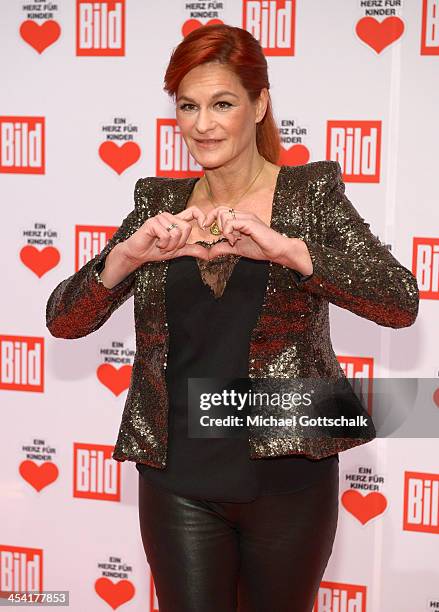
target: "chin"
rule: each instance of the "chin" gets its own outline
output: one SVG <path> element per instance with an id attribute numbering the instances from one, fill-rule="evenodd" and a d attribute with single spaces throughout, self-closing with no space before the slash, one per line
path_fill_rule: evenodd
<path id="1" fill-rule="evenodd" d="M 226 163 L 227 160 L 223 160 L 213 159 L 212 160 L 206 159 L 199 159 L 201 160 L 196 160 L 199 165 L 204 169 L 212 170 L 218 168 L 222 166 Z"/>
<path id="2" fill-rule="evenodd" d="M 215 155 L 213 153 L 209 154 L 202 155 L 202 156 L 198 154 L 198 159 L 194 156 L 198 164 L 207 169 L 212 170 L 226 165 L 230 163 L 234 156 L 225 154 L 222 152 L 221 154 Z"/>

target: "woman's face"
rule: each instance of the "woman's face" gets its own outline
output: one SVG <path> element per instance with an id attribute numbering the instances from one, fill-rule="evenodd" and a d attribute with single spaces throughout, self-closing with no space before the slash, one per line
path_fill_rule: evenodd
<path id="1" fill-rule="evenodd" d="M 247 149 L 250 154 L 255 146 L 256 124 L 264 117 L 268 94 L 267 89 L 263 89 L 257 101 L 252 103 L 236 75 L 224 64 L 210 62 L 198 66 L 187 73 L 180 83 L 176 99 L 176 119 L 185 142 L 191 154 L 200 165 L 206 168 L 215 168 L 224 165 L 243 154 Z"/>

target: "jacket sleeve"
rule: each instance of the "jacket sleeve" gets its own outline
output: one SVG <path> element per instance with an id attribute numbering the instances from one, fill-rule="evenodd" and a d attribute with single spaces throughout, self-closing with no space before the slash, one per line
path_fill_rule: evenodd
<path id="1" fill-rule="evenodd" d="M 299 287 L 303 290 L 320 296 L 332 303 L 383 326 L 398 328 L 411 326 L 417 317 L 419 305 L 419 291 L 416 278 L 409 270 L 400 264 L 390 252 L 369 229 L 370 225 L 360 215 L 345 194 L 345 185 L 342 179 L 341 168 L 339 162 L 328 162 L 330 170 L 317 183 L 315 193 L 321 193 L 321 199 L 318 204 L 321 208 L 321 215 L 316 215 L 323 227 L 323 244 L 307 238 L 303 239 L 308 248 L 313 265 L 313 274 L 301 278 L 295 277 Z"/>
<path id="2" fill-rule="evenodd" d="M 137 230 L 147 218 L 142 213 L 140 202 L 145 200 L 146 187 L 149 179 L 140 179 L 136 182 L 134 194 L 135 207 L 128 215 L 100 253 L 93 258 L 74 274 L 58 284 L 49 297 L 46 307 L 46 325 L 51 334 L 56 337 L 70 339 L 83 337 L 99 329 L 115 310 L 125 302 L 134 292 L 135 270 L 131 273 L 117 285 L 110 289 L 105 287 L 99 275 L 105 265 L 105 259 L 116 244 L 124 241 Z"/>

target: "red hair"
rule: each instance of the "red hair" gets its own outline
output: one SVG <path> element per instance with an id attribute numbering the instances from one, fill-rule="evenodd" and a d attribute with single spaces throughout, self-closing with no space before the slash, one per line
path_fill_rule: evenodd
<path id="1" fill-rule="evenodd" d="M 173 51 L 164 78 L 164 90 L 171 96 L 175 98 L 181 81 L 190 70 L 204 63 L 218 61 L 228 66 L 238 77 L 242 85 L 246 90 L 251 101 L 255 101 L 264 87 L 269 90 L 270 86 L 268 78 L 267 62 L 259 42 L 245 29 L 224 24 L 212 24 L 197 28 L 187 35 Z M 270 93 L 268 99 L 267 109 L 263 119 L 256 125 L 256 142 L 259 153 L 270 162 L 277 163 L 280 155 L 280 136 L 273 116 Z"/>

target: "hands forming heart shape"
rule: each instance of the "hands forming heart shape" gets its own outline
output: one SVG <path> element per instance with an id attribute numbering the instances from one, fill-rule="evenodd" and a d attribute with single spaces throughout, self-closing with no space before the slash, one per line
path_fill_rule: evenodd
<path id="1" fill-rule="evenodd" d="M 175 215 L 164 212 L 149 220 L 151 228 L 157 230 L 154 236 L 157 255 L 163 260 L 186 255 L 190 255 L 208 261 L 227 254 L 232 254 L 259 260 L 268 260 L 277 261 L 284 257 L 287 248 L 291 249 L 290 239 L 269 227 L 254 213 L 234 210 L 234 218 L 231 214 L 229 207 L 219 206 L 205 214 L 196 206 L 192 206 Z M 205 239 L 187 243 L 191 233 L 193 219 L 197 222 L 202 232 L 206 235 Z M 216 238 L 210 233 L 209 229 L 215 219 L 223 237 Z M 167 230 L 173 222 L 178 226 Z"/>
<path id="2" fill-rule="evenodd" d="M 229 207 L 219 206 L 211 210 L 206 214 L 196 206 L 191 206 L 174 215 L 165 211 L 147 219 L 140 228 L 122 243 L 125 257 L 137 266 L 147 262 L 167 260 L 187 255 L 206 261 L 212 260 L 222 255 L 236 255 L 257 260 L 268 260 L 292 268 L 305 275 L 311 274 L 312 262 L 306 243 L 301 239 L 280 234 L 266 224 L 254 213 L 234 210 L 234 217 L 230 212 Z M 187 242 L 192 232 L 194 219 L 205 236 L 205 239 L 192 242 Z M 221 238 L 213 240 L 209 228 L 215 220 L 222 234 Z"/>

